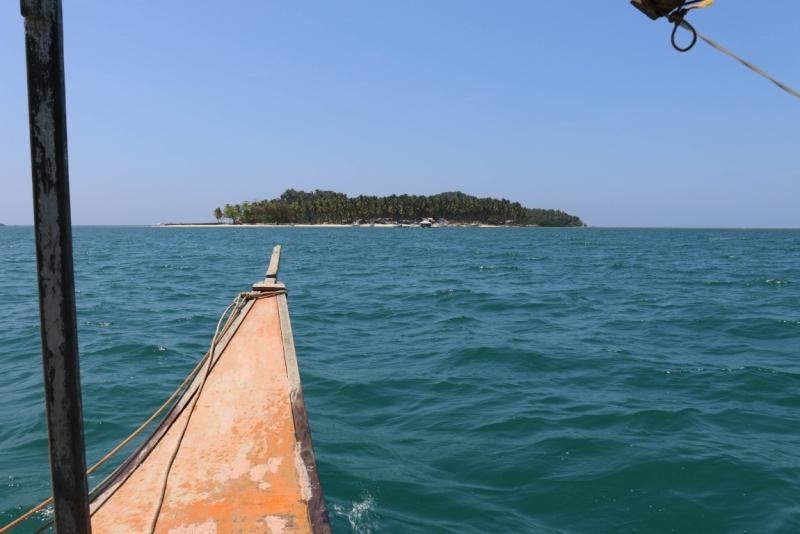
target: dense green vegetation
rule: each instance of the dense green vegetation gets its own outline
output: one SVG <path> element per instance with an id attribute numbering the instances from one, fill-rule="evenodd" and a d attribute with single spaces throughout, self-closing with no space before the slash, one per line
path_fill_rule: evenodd
<path id="1" fill-rule="evenodd" d="M 499 225 L 510 221 L 517 224 L 546 226 L 575 227 L 583 226 L 583 222 L 577 217 L 558 210 L 531 209 L 505 199 L 479 198 L 459 192 L 449 192 L 431 196 L 393 195 L 385 197 L 361 196 L 350 198 L 342 193 L 318 190 L 311 192 L 288 189 L 278 198 L 271 200 L 258 200 L 214 209 L 214 217 L 218 220 L 227 219 L 231 222 L 256 223 L 347 223 L 358 220 L 417 221 L 424 217 L 465 223 L 476 222 Z"/>

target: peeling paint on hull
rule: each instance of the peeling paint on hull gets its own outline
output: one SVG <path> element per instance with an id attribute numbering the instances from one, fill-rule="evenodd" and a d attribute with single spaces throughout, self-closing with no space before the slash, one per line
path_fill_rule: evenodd
<path id="1" fill-rule="evenodd" d="M 164 500 L 155 532 L 172 534 L 251 533 L 331 533 L 313 456 L 301 391 L 294 377 L 298 376 L 290 328 L 287 339 L 288 312 L 284 294 L 256 300 L 213 367 L 192 415 L 178 454 L 171 469 Z M 178 435 L 188 414 L 183 411 L 139 465 L 130 467 L 123 483 L 110 496 L 106 493 L 98 507 L 93 507 L 92 528 L 94 533 L 133 533 L 146 532 L 155 511 L 165 468 L 174 449 Z M 292 344 L 290 352 L 285 349 L 287 341 Z M 281 317 L 281 309 L 287 309 L 286 317 Z"/>

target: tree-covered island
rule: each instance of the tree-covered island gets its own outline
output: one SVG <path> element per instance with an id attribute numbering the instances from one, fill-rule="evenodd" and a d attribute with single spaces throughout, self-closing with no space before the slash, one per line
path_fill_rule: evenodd
<path id="1" fill-rule="evenodd" d="M 358 221 L 397 222 L 414 222 L 423 218 L 442 219 L 452 223 L 476 223 L 492 225 L 510 224 L 555 227 L 581 227 L 585 225 L 580 218 L 559 210 L 526 208 L 519 203 L 503 199 L 479 198 L 459 192 L 448 192 L 430 196 L 405 195 L 348 197 L 345 193 L 318 190 L 311 192 L 288 189 L 277 199 L 246 201 L 236 205 L 226 204 L 224 208 L 215 208 L 214 217 L 219 221 L 226 219 L 232 223 L 256 224 L 260 223 L 275 224 L 301 223 L 306 224 L 340 223 L 347 224 Z"/>

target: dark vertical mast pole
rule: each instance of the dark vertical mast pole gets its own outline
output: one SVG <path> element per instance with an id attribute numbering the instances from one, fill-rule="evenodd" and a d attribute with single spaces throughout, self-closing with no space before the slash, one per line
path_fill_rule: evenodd
<path id="1" fill-rule="evenodd" d="M 38 280 L 44 380 L 55 525 L 59 534 L 89 534 L 91 530 L 89 513 L 78 351 L 68 173 L 68 164 L 61 0 L 21 0 L 21 12 L 24 17 L 27 69 L 30 135 Z"/>

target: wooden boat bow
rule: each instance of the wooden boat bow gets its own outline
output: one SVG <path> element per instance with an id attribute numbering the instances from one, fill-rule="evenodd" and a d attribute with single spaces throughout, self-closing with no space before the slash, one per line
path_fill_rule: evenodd
<path id="1" fill-rule="evenodd" d="M 265 280 L 254 285 L 254 292 L 214 349 L 207 378 L 200 372 L 149 437 L 91 500 L 92 530 L 96 533 L 147 532 L 156 513 L 155 532 L 172 534 L 253 533 L 281 534 L 296 533 L 326 534 L 332 532 L 318 475 L 295 351 L 284 284 L 277 282 L 281 246 L 274 249 Z M 161 484 L 177 446 L 177 451 L 164 488 Z M 193 410 L 187 409 L 198 394 Z M 163 505 L 157 504 L 163 490 Z"/>

